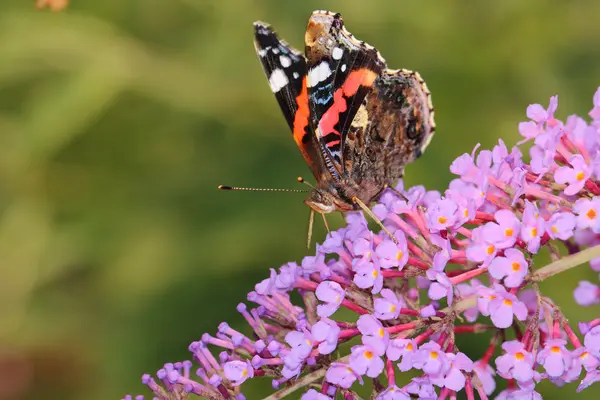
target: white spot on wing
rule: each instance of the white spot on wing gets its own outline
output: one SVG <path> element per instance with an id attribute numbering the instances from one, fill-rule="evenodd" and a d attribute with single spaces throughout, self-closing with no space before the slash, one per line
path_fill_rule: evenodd
<path id="1" fill-rule="evenodd" d="M 331 70 L 327 62 L 323 61 L 318 65 L 310 70 L 309 70 L 308 74 L 307 87 L 313 87 L 325 80 L 331 75 Z"/>
<path id="2" fill-rule="evenodd" d="M 266 56 L 267 51 L 266 49 L 262 49 L 258 51 L 259 56 L 262 58 Z"/>
<path id="3" fill-rule="evenodd" d="M 298 79 L 299 78 L 299 74 L 297 72 L 293 72 L 293 77 L 294 79 Z"/>
<path id="4" fill-rule="evenodd" d="M 276 93 L 284 87 L 289 83 L 287 76 L 285 74 L 282 69 L 275 69 L 271 74 L 269 78 L 269 83 L 271 88 L 274 93 Z"/>
<path id="5" fill-rule="evenodd" d="M 273 48 L 272 51 L 274 54 L 278 54 L 279 53 L 279 49 L 277 48 Z"/>
<path id="6" fill-rule="evenodd" d="M 335 49 L 334 47 L 332 54 L 332 58 L 335 60 L 340 60 L 343 54 L 343 49 L 336 47 Z"/>
<path id="7" fill-rule="evenodd" d="M 281 65 L 285 68 L 289 67 L 291 64 L 291 60 L 289 57 L 282 55 L 279 58 Z"/>
<path id="8" fill-rule="evenodd" d="M 341 71 L 344 72 L 345 71 L 347 67 L 346 68 L 346 64 L 343 64 L 341 67 Z"/>

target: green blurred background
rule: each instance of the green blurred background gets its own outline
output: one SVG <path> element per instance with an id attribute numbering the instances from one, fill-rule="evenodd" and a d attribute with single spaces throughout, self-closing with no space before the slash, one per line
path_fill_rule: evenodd
<path id="1" fill-rule="evenodd" d="M 299 154 L 264 77 L 252 45 L 252 21 L 270 21 L 291 44 L 301 48 L 307 18 L 315 8 L 342 12 L 350 32 L 379 48 L 391 67 L 417 69 L 428 82 L 436 109 L 438 133 L 425 155 L 407 170 L 407 182 L 443 190 L 450 178 L 447 166 L 457 155 L 471 150 L 478 141 L 490 148 L 500 136 L 511 146 L 518 140 L 516 127 L 529 103 L 547 104 L 550 95 L 560 94 L 559 117 L 572 113 L 586 114 L 600 79 L 600 2 L 594 0 L 400 1 L 152 0 L 74 0 L 61 14 L 35 9 L 33 0 L 1 0 L 0 15 L 0 399 L 117 399 L 126 393 L 146 393 L 139 380 L 142 373 L 156 371 L 165 362 L 189 358 L 186 345 L 225 320 L 240 329 L 244 325 L 234 308 L 270 268 L 309 254 L 304 246 L 308 212 L 301 194 L 223 193 L 216 190 L 218 183 L 262 187 L 296 187 L 295 177 L 310 174 Z M 548 281 L 546 289 L 574 321 L 598 316 L 598 309 L 575 307 L 571 293 L 579 279 L 597 280 L 589 269 L 580 268 Z M 546 399 L 560 399 L 574 394 L 574 383 L 558 390 L 544 383 L 540 389 Z M 463 348 L 475 358 L 482 354 L 486 342 L 471 341 Z M 247 391 L 248 399 L 261 399 L 269 382 Z M 599 398 L 598 384 L 577 397 L 581 399 Z M 325 236 L 320 222 L 314 235 L 318 241 Z"/>

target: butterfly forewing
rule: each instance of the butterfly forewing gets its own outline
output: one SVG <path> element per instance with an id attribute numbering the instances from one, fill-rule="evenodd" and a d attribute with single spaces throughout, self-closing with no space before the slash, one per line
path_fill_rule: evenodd
<path id="1" fill-rule="evenodd" d="M 331 158 L 337 172 L 342 173 L 341 160 L 343 143 L 351 121 L 355 116 L 362 101 L 369 91 L 375 79 L 386 65 L 374 48 L 357 40 L 345 29 L 341 16 L 330 12 L 316 11 L 310 18 L 305 37 L 307 66 L 308 70 L 308 95 L 313 129 L 326 156 Z"/>
<path id="2" fill-rule="evenodd" d="M 270 87 L 278 102 L 285 118 L 292 132 L 295 141 L 304 158 L 314 175 L 318 178 L 318 168 L 319 156 L 315 145 L 316 141 L 310 131 L 309 122 L 310 114 L 306 81 L 307 69 L 305 57 L 298 51 L 279 38 L 269 25 L 262 22 L 255 22 L 255 48 L 269 82 Z"/>

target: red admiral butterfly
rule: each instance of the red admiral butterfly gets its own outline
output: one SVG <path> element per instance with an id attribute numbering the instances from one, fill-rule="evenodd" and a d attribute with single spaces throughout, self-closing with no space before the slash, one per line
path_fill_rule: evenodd
<path id="1" fill-rule="evenodd" d="M 317 181 L 305 203 L 314 211 L 323 214 L 335 211 L 349 211 L 361 208 L 374 218 L 367 205 L 377 198 L 384 189 L 394 184 L 403 174 L 404 166 L 419 157 L 431 139 L 434 132 L 433 108 L 427 86 L 418 73 L 404 69 L 390 70 L 377 50 L 368 44 L 353 37 L 345 28 L 340 14 L 327 11 L 315 11 L 310 18 L 305 35 L 305 55 L 279 39 L 268 23 L 255 22 L 255 47 L 272 90 L 289 125 L 296 143 Z"/>

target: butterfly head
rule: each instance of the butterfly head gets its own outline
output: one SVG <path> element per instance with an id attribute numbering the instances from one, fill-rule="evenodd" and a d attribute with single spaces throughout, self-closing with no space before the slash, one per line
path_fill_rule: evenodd
<path id="1" fill-rule="evenodd" d="M 333 212 L 337 210 L 340 211 L 349 211 L 353 209 L 353 205 L 343 200 L 338 196 L 325 188 L 315 187 L 310 193 L 309 197 L 305 199 L 304 203 L 309 207 L 318 213 L 325 214 Z"/>

